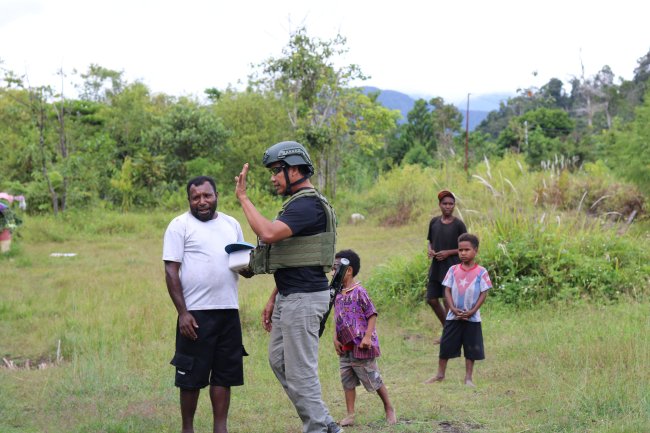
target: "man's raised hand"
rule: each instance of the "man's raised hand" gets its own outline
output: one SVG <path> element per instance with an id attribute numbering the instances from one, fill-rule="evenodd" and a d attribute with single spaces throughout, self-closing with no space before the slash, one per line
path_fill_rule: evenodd
<path id="1" fill-rule="evenodd" d="M 246 178 L 249 168 L 249 163 L 244 163 L 242 170 L 239 175 L 235 177 L 236 186 L 235 191 L 237 198 L 240 200 L 246 197 Z"/>

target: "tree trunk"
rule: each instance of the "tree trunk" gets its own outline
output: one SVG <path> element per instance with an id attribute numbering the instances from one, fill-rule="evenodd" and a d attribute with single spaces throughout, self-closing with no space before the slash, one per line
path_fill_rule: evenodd
<path id="1" fill-rule="evenodd" d="M 61 156 L 65 167 L 65 161 L 67 161 L 68 156 L 68 152 L 66 138 L 65 133 L 64 102 L 64 98 L 62 95 L 61 100 L 61 106 L 59 110 L 57 110 L 57 117 L 59 125 L 59 144 Z M 66 207 L 67 196 L 68 176 L 65 169 L 63 171 L 63 182 L 62 186 L 61 207 L 61 211 L 65 211 Z"/>
<path id="2" fill-rule="evenodd" d="M 54 215 L 58 215 L 58 196 L 53 186 L 47 170 L 47 161 L 45 149 L 45 109 L 42 97 L 39 102 L 39 113 L 37 123 L 39 134 L 39 146 L 41 154 L 42 172 L 47 183 L 51 198 Z"/>

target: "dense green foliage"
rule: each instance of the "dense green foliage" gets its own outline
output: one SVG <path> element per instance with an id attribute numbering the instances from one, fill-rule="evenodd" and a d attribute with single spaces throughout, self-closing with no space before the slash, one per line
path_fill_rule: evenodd
<path id="1" fill-rule="evenodd" d="M 612 301 L 624 296 L 639 298 L 648 297 L 650 266 L 650 255 L 644 243 L 632 237 L 619 237 L 613 229 L 603 230 L 598 227 L 580 229 L 574 226 L 564 228 L 555 221 L 545 222 L 530 221 L 524 218 L 504 218 L 493 222 L 490 227 L 474 227 L 479 231 L 489 233 L 481 245 L 478 260 L 490 273 L 494 289 L 490 291 L 490 298 L 503 303 L 519 306 L 531 306 L 546 302 L 585 299 Z M 377 270 L 367 285 L 378 295 L 377 299 L 381 306 L 393 305 L 397 302 L 405 308 L 411 308 L 422 302 L 429 262 L 423 252 L 409 259 L 402 257 L 392 260 Z"/>
<path id="2" fill-rule="evenodd" d="M 130 230 L 102 221 L 88 224 L 89 209 L 180 209 L 185 206 L 184 185 L 189 177 L 205 174 L 215 177 L 223 201 L 231 196 L 233 179 L 246 161 L 250 164 L 249 185 L 251 198 L 264 209 L 275 209 L 278 199 L 271 196 L 267 170 L 259 162 L 266 147 L 280 140 L 295 139 L 307 145 L 316 166 L 315 184 L 336 202 L 342 222 L 351 212 L 361 212 L 381 226 L 404 226 L 430 217 L 431 199 L 440 188 L 451 188 L 459 194 L 459 213 L 485 241 L 481 256 L 492 272 L 498 298 L 516 304 L 586 296 L 613 299 L 622 293 L 632 295 L 646 291 L 647 255 L 633 239 L 615 232 L 645 218 L 645 200 L 650 188 L 650 95 L 647 84 L 650 53 L 639 60 L 633 81 L 616 83 L 612 72 L 606 65 L 596 76 L 573 79 L 570 94 L 556 78 L 540 88 L 519 89 L 519 95 L 505 101 L 472 134 L 463 135 L 462 114 L 440 97 L 417 101 L 404 124 L 397 125 L 398 114 L 379 105 L 376 94 L 367 95 L 349 83 L 367 78 L 357 65 L 338 66 L 337 59 L 347 51 L 345 38 L 339 35 L 330 41 L 310 37 L 304 27 L 292 33 L 281 56 L 261 61 L 251 74 L 246 91 L 206 89 L 206 100 L 152 93 L 142 82 L 127 83 L 120 73 L 94 64 L 76 78 L 80 97 L 74 100 L 50 87 L 31 87 L 27 78 L 5 70 L 4 87 L 0 92 L 0 189 L 27 196 L 30 213 L 52 213 L 65 228 L 49 232 L 50 240 L 67 239 L 66 230 L 84 232 L 99 223 L 98 230 Z M 419 298 L 428 261 L 417 254 L 411 261 L 402 258 L 376 275 L 388 299 L 405 295 L 411 304 Z M 469 161 L 464 160 L 466 143 Z"/>
<path id="3" fill-rule="evenodd" d="M 5 230 L 9 230 L 11 232 L 15 231 L 22 223 L 22 221 L 20 217 L 16 215 L 14 211 L 9 207 L 0 207 L 0 234 Z"/>
<path id="4" fill-rule="evenodd" d="M 375 183 L 383 173 L 410 163 L 422 167 L 440 167 L 444 161 L 464 160 L 466 141 L 470 166 L 510 152 L 521 153 L 535 171 L 563 160 L 571 170 L 587 162 L 600 161 L 620 176 L 638 185 L 646 195 L 650 190 L 650 157 L 646 143 L 650 141 L 648 91 L 650 52 L 640 59 L 632 80 L 616 82 L 613 71 L 605 65 L 597 75 L 572 79 L 568 93 L 563 82 L 554 78 L 540 88 L 519 89 L 518 96 L 506 100 L 469 136 L 463 134 L 462 113 L 439 97 L 417 101 L 404 124 L 398 125 L 399 112 L 386 109 L 377 102 L 377 94 L 366 95 L 350 83 L 367 78 L 357 65 L 338 66 L 347 49 L 345 37 L 338 35 L 330 41 L 310 37 L 304 27 L 292 33 L 282 55 L 261 61 L 250 74 L 247 90 L 206 88 L 206 99 L 153 94 L 144 83 L 124 81 L 123 73 L 92 64 L 86 72 L 62 78 L 78 90 L 76 99 L 54 87 L 29 85 L 29 78 L 5 69 L 0 92 L 0 189 L 28 196 L 29 212 L 58 212 L 95 206 L 120 209 L 149 208 L 176 202 L 176 193 L 191 175 L 212 174 L 221 185 L 229 185 L 245 161 L 251 163 L 250 179 L 253 190 L 261 192 L 268 188 L 267 174 L 259 162 L 265 148 L 280 140 L 293 139 L 305 143 L 316 166 L 315 184 L 332 197 L 341 192 L 340 183 L 357 192 Z"/>
<path id="5" fill-rule="evenodd" d="M 524 169 L 521 158 L 508 157 L 502 160 L 493 161 L 494 167 L 487 161 L 478 167 L 478 173 L 467 179 L 459 166 L 446 166 L 441 169 L 415 170 L 410 166 L 381 180 L 362 197 L 347 198 L 358 203 L 358 208 L 375 217 L 380 224 L 421 224 L 423 246 L 421 252 L 411 257 L 400 256 L 377 269 L 368 284 L 383 305 L 398 303 L 408 309 L 422 302 L 429 263 L 424 247 L 428 217 L 439 213 L 434 197 L 436 191 L 445 187 L 457 192 L 458 198 L 457 214 L 466 222 L 469 231 L 477 234 L 481 240 L 478 262 L 490 271 L 494 288 L 490 296 L 504 303 L 520 306 L 582 298 L 612 301 L 622 296 L 644 297 L 650 294 L 650 253 L 646 247 L 648 233 L 647 220 L 630 226 L 615 209 L 628 213 L 641 210 L 643 197 L 632 185 L 613 182 L 609 171 L 601 165 L 588 166 L 573 173 L 568 170 L 531 172 Z"/>
<path id="6" fill-rule="evenodd" d="M 592 161 L 601 160 L 619 175 L 637 184 L 647 196 L 650 191 L 648 185 L 650 177 L 650 161 L 645 144 L 650 138 L 647 129 L 647 115 L 648 87 L 650 56 L 649 51 L 644 57 L 640 58 L 632 80 L 615 82 L 614 72 L 606 65 L 593 77 L 576 77 L 570 81 L 571 90 L 567 93 L 561 80 L 554 78 L 540 88 L 532 87 L 518 90 L 518 95 L 501 103 L 499 110 L 491 112 L 488 116 L 471 135 L 475 135 L 474 159 L 478 160 L 484 156 L 502 155 L 504 151 L 509 150 L 523 153 L 533 168 L 546 165 L 560 156 L 579 164 Z M 489 143 L 497 143 L 496 148 Z"/>

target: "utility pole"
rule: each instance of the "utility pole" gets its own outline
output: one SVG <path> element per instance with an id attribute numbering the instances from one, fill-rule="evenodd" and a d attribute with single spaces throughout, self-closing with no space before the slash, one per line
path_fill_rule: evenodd
<path id="1" fill-rule="evenodd" d="M 469 128 L 469 104 L 470 94 L 472 93 L 468 93 L 467 97 L 466 120 L 466 130 L 465 151 L 465 169 L 467 176 L 468 174 L 468 150 Z"/>

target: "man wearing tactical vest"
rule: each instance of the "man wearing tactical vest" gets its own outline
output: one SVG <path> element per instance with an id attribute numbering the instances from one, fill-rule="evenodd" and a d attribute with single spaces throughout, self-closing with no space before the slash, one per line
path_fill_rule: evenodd
<path id="1" fill-rule="evenodd" d="M 338 433 L 342 431 L 331 416 L 322 400 L 321 388 L 318 373 L 319 322 L 328 310 L 330 298 L 327 275 L 334 261 L 336 234 L 336 217 L 330 204 L 314 187 L 309 179 L 314 173 L 314 168 L 308 153 L 302 145 L 291 140 L 275 144 L 266 150 L 262 162 L 271 172 L 271 181 L 277 193 L 288 197 L 276 219 L 271 221 L 264 217 L 251 202 L 246 193 L 246 177 L 249 167 L 246 163 L 236 180 L 236 195 L 241 204 L 245 216 L 258 238 L 258 247 L 252 252 L 251 269 L 253 273 L 274 273 L 275 287 L 262 314 L 262 325 L 270 335 L 268 354 L 271 367 L 297 411 L 303 423 L 303 433 Z"/>

